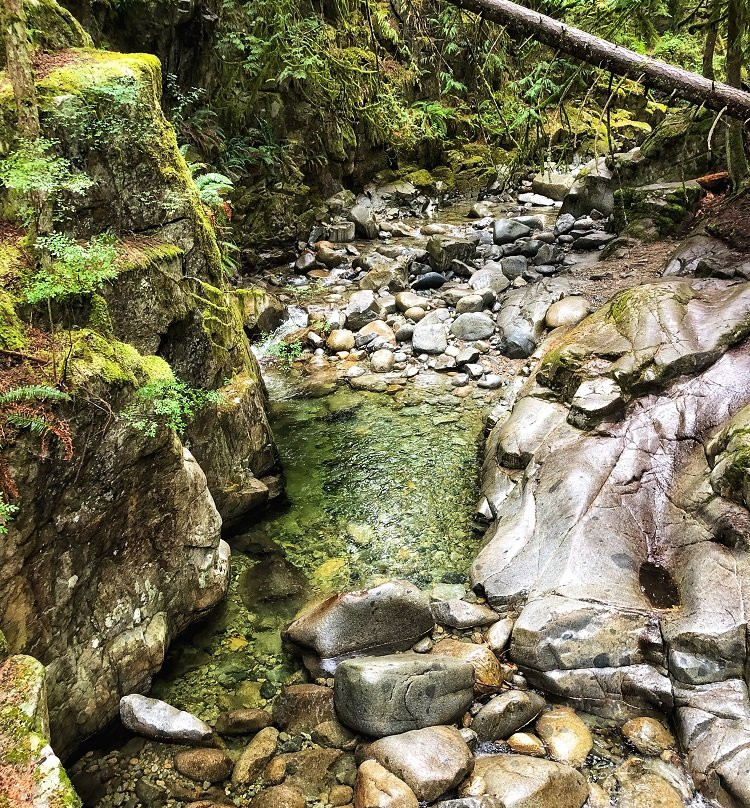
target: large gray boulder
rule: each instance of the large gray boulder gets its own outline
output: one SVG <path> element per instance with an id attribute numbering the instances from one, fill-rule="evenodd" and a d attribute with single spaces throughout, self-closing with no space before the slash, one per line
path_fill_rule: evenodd
<path id="1" fill-rule="evenodd" d="M 443 354 L 447 346 L 446 320 L 450 317 L 447 309 L 439 309 L 429 313 L 416 324 L 412 338 L 412 345 L 415 353 Z"/>
<path id="2" fill-rule="evenodd" d="M 120 717 L 124 727 L 134 733 L 157 740 L 202 745 L 212 741 L 213 732 L 210 726 L 189 712 L 179 710 L 163 701 L 136 694 L 132 694 L 120 698 Z"/>
<path id="3" fill-rule="evenodd" d="M 354 223 L 356 234 L 364 238 L 371 239 L 377 238 L 379 233 L 379 228 L 372 209 L 370 206 L 363 204 L 356 204 L 349 212 L 349 218 Z"/>
<path id="4" fill-rule="evenodd" d="M 513 627 L 510 655 L 531 684 L 584 710 L 623 720 L 634 717 L 672 715 L 694 776 L 708 794 L 731 806 L 746 803 L 748 754 L 747 619 L 744 606 L 750 586 L 750 525 L 746 427 L 750 421 L 750 284 L 718 279 L 670 280 L 624 292 L 555 341 L 508 418 L 499 422 L 490 437 L 482 490 L 495 518 L 472 569 L 472 580 L 498 612 L 519 615 Z M 609 384 L 610 406 L 603 408 L 603 384 Z M 587 403 L 598 398 L 599 416 Z"/>
<path id="5" fill-rule="evenodd" d="M 340 720 L 349 727 L 364 734 L 379 737 L 396 734 L 426 727 L 452 723 L 460 717 L 473 701 L 474 669 L 470 663 L 446 657 L 408 653 L 378 657 L 362 657 L 343 661 L 336 669 L 334 687 L 334 701 Z"/>
<path id="6" fill-rule="evenodd" d="M 501 349 L 504 354 L 512 358 L 525 358 L 533 353 L 544 330 L 546 314 L 551 305 L 565 296 L 570 288 L 567 280 L 556 278 L 542 280 L 537 283 L 516 289 L 507 294 L 497 318 L 497 325 L 501 335 Z"/>
<path id="7" fill-rule="evenodd" d="M 489 795 L 500 799 L 505 808 L 581 808 L 588 797 L 589 790 L 585 778 L 572 767 L 547 760 L 520 755 L 492 755 L 477 759 L 473 772 L 462 785 L 459 792 L 463 796 L 478 796 Z"/>
<path id="8" fill-rule="evenodd" d="M 346 318 L 346 322 L 347 328 L 353 331 L 357 331 L 380 316 L 380 307 L 374 293 L 370 288 L 357 291 L 351 295 L 344 311 Z"/>
<path id="9" fill-rule="evenodd" d="M 428 240 L 427 247 L 430 265 L 436 272 L 443 273 L 450 269 L 452 261 L 456 260 L 464 262 L 473 257 L 478 241 L 478 237 L 466 238 L 461 238 L 439 235 L 435 235 Z"/>
<path id="10" fill-rule="evenodd" d="M 546 170 L 535 175 L 532 181 L 532 190 L 536 193 L 550 198 L 556 201 L 561 201 L 570 190 L 575 182 L 575 175 L 568 173 L 559 173 Z"/>
<path id="11" fill-rule="evenodd" d="M 336 594 L 309 609 L 293 621 L 284 632 L 284 638 L 313 653 L 320 659 L 320 667 L 332 673 L 341 659 L 351 655 L 371 655 L 386 654 L 407 649 L 432 630 L 434 624 L 428 597 L 412 584 L 405 581 L 391 581 L 368 589 Z"/>
<path id="12" fill-rule="evenodd" d="M 511 219 L 499 219 L 494 222 L 493 231 L 493 239 L 495 244 L 500 245 L 508 244 L 525 237 L 529 236 L 532 232 L 531 228 L 525 225 Z"/>
<path id="13" fill-rule="evenodd" d="M 451 333 L 459 339 L 471 342 L 486 339 L 493 335 L 495 331 L 495 324 L 492 318 L 488 315 L 481 312 L 473 312 L 459 315 L 452 324 L 450 329 Z"/>
<path id="14" fill-rule="evenodd" d="M 606 166 L 605 158 L 596 158 L 583 167 L 571 189 L 565 196 L 562 202 L 561 214 L 571 214 L 577 218 L 590 214 L 594 209 L 608 217 L 614 210 L 614 195 L 612 173 Z"/>
<path id="15" fill-rule="evenodd" d="M 367 747 L 366 753 L 406 783 L 412 790 L 420 801 L 430 803 L 458 784 L 472 770 L 474 763 L 473 755 L 461 734 L 456 728 L 447 726 L 434 726 L 379 739 Z"/>
<path id="16" fill-rule="evenodd" d="M 510 285 L 510 281 L 503 268 L 501 262 L 487 262 L 482 268 L 473 274 L 469 280 L 469 286 L 478 292 L 483 290 L 490 289 L 497 295 L 505 291 Z"/>

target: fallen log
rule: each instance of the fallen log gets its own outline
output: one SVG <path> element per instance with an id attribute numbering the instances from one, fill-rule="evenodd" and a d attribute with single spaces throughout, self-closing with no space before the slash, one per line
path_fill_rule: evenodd
<path id="1" fill-rule="evenodd" d="M 710 79 L 622 47 L 508 0 L 450 0 L 453 4 L 503 25 L 511 34 L 524 38 L 530 38 L 575 58 L 619 75 L 642 81 L 665 92 L 673 92 L 684 99 L 746 122 L 750 119 L 750 93 Z"/>

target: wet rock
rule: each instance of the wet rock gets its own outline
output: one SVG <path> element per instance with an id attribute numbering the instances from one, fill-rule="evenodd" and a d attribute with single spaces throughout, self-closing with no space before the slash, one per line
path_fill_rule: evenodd
<path id="1" fill-rule="evenodd" d="M 405 291 L 395 295 L 396 305 L 399 311 L 405 312 L 412 308 L 420 308 L 424 309 L 427 307 L 428 303 L 427 299 L 421 296 L 408 291 Z"/>
<path id="2" fill-rule="evenodd" d="M 257 779 L 276 751 L 279 732 L 272 726 L 259 731 L 243 751 L 236 763 L 232 776 L 232 783 L 236 785 L 243 785 L 252 783 Z"/>
<path id="3" fill-rule="evenodd" d="M 437 235 L 430 238 L 427 244 L 427 249 L 429 256 L 430 264 L 436 272 L 444 273 L 450 270 L 452 260 L 466 261 L 473 257 L 477 242 L 475 237 L 471 239 Z"/>
<path id="4" fill-rule="evenodd" d="M 432 802 L 459 783 L 472 770 L 474 760 L 471 751 L 458 730 L 452 727 L 436 726 L 379 739 L 367 747 L 367 754 L 407 784 L 420 801 Z"/>
<path id="5" fill-rule="evenodd" d="M 316 253 L 317 260 L 330 269 L 334 268 L 343 264 L 346 260 L 346 254 L 324 244 L 319 246 Z"/>
<path id="6" fill-rule="evenodd" d="M 335 595 L 306 611 L 287 628 L 283 635 L 292 642 L 313 651 L 321 658 L 323 668 L 333 671 L 336 661 L 350 654 L 382 654 L 407 649 L 433 628 L 433 620 L 427 596 L 412 584 L 404 581 L 392 581 L 369 589 Z"/>
<path id="7" fill-rule="evenodd" d="M 411 287 L 416 290 L 424 290 L 437 289 L 443 286 L 447 281 L 445 275 L 435 272 L 427 272 L 412 282 Z"/>
<path id="8" fill-rule="evenodd" d="M 493 755 L 477 759 L 473 772 L 459 789 L 460 796 L 492 796 L 498 798 L 506 808 L 581 808 L 588 796 L 588 788 L 585 778 L 572 767 L 549 761 L 521 755 Z"/>
<path id="9" fill-rule="evenodd" d="M 502 245 L 511 243 L 519 239 L 530 235 L 533 230 L 525 225 L 510 219 L 499 219 L 495 221 L 493 229 L 493 239 L 495 244 Z"/>
<path id="10" fill-rule="evenodd" d="M 345 785 L 336 785 L 330 791 L 328 797 L 329 804 L 333 806 L 345 806 L 352 802 L 354 793 L 352 787 Z"/>
<path id="11" fill-rule="evenodd" d="M 536 724 L 537 734 L 547 747 L 553 759 L 577 767 L 582 766 L 593 746 L 592 736 L 588 728 L 571 707 L 557 706 L 553 707 L 541 715 Z"/>
<path id="12" fill-rule="evenodd" d="M 677 790 L 665 780 L 656 774 L 644 770 L 642 761 L 635 759 L 631 759 L 618 768 L 615 775 L 620 785 L 618 796 L 618 805 L 624 808 L 683 808 L 684 804 L 682 798 Z"/>
<path id="13" fill-rule="evenodd" d="M 433 616 L 436 622 L 449 627 L 464 629 L 490 625 L 498 620 L 498 616 L 496 612 L 487 606 L 480 604 L 472 603 L 459 599 L 434 602 L 431 607 Z"/>
<path id="14" fill-rule="evenodd" d="M 212 740 L 213 731 L 207 724 L 190 713 L 175 708 L 163 701 L 135 694 L 122 697 L 120 701 L 120 717 L 123 725 L 132 732 L 156 740 L 181 742 L 191 744 L 207 744 Z"/>
<path id="15" fill-rule="evenodd" d="M 324 721 L 335 720 L 335 713 L 333 703 L 333 692 L 331 688 L 312 684 L 298 684 L 284 687 L 274 704 L 273 713 L 274 725 L 292 734 L 296 734 L 310 731 Z"/>
<path id="16" fill-rule="evenodd" d="M 261 791 L 250 801 L 249 808 L 305 808 L 306 804 L 306 800 L 304 795 L 300 789 L 291 786 L 285 785 L 276 785 Z"/>
<path id="17" fill-rule="evenodd" d="M 547 311 L 545 319 L 548 328 L 555 328 L 565 326 L 571 326 L 575 325 L 586 317 L 591 311 L 590 305 L 584 297 L 578 296 L 568 296 L 552 304 Z"/>
<path id="18" fill-rule="evenodd" d="M 338 749 L 313 747 L 299 751 L 282 755 L 285 765 L 285 785 L 296 787 L 300 789 L 307 798 L 316 797 L 338 784 L 338 776 L 350 766 L 354 766 L 352 758 Z"/>
<path id="19" fill-rule="evenodd" d="M 387 373 L 393 369 L 395 362 L 393 352 L 387 349 L 380 349 L 372 354 L 370 361 L 371 368 L 376 373 Z"/>
<path id="20" fill-rule="evenodd" d="M 187 777 L 198 782 L 206 781 L 211 783 L 223 781 L 231 775 L 233 766 L 232 760 L 223 750 L 215 749 L 193 749 L 179 751 L 174 758 L 174 766 L 177 771 Z"/>
<path id="21" fill-rule="evenodd" d="M 367 760 L 359 767 L 354 794 L 354 808 L 418 808 L 418 800 L 410 788 L 405 783 L 374 760 Z"/>
<path id="22" fill-rule="evenodd" d="M 470 209 L 468 214 L 467 214 L 469 218 L 478 219 L 483 219 L 491 215 L 490 208 L 485 204 L 480 202 L 474 204 Z"/>
<path id="23" fill-rule="evenodd" d="M 526 358 L 533 353 L 544 329 L 546 313 L 552 304 L 563 298 L 569 289 L 568 283 L 561 279 L 543 279 L 535 284 L 514 290 L 507 294 L 502 307 L 497 317 L 497 327 L 502 335 L 501 350 L 505 355 L 514 358 Z"/>
<path id="24" fill-rule="evenodd" d="M 497 654 L 501 653 L 507 646 L 510 638 L 514 623 L 513 618 L 504 618 L 491 625 L 487 633 L 487 642 L 491 649 Z"/>
<path id="25" fill-rule="evenodd" d="M 348 351 L 354 348 L 355 344 L 355 338 L 353 332 L 347 329 L 334 329 L 328 336 L 326 342 L 327 346 L 332 352 L 336 353 L 340 351 Z"/>
<path id="26" fill-rule="evenodd" d="M 360 289 L 374 291 L 385 288 L 392 292 L 398 292 L 405 289 L 408 283 L 408 269 L 406 263 L 402 261 L 384 261 L 376 264 L 359 282 Z"/>
<path id="27" fill-rule="evenodd" d="M 505 277 L 512 281 L 519 277 L 523 276 L 528 267 L 528 260 L 522 255 L 513 255 L 501 259 L 500 264 Z"/>
<path id="28" fill-rule="evenodd" d="M 494 698 L 483 707 L 475 717 L 472 727 L 477 734 L 480 741 L 493 741 L 507 738 L 534 720 L 545 706 L 545 700 L 536 693 L 525 691 L 510 691 Z"/>
<path id="29" fill-rule="evenodd" d="M 374 336 L 376 341 L 394 346 L 398 343 L 392 328 L 388 324 L 381 320 L 375 320 L 362 328 L 358 333 L 358 337 L 365 337 Z"/>
<path id="30" fill-rule="evenodd" d="M 504 272 L 501 264 L 497 262 L 488 262 L 485 266 L 473 274 L 469 280 L 469 286 L 480 294 L 485 290 L 490 289 L 495 295 L 499 295 L 507 289 L 510 285 L 510 281 Z M 486 299 L 484 304 L 487 305 Z"/>
<path id="31" fill-rule="evenodd" d="M 567 173 L 558 173 L 550 171 L 545 171 L 537 174 L 532 181 L 532 190 L 536 193 L 556 201 L 562 201 L 573 185 L 575 181 L 574 175 Z"/>
<path id="32" fill-rule="evenodd" d="M 459 339 L 466 341 L 475 341 L 485 339 L 494 334 L 495 328 L 495 323 L 489 315 L 479 312 L 477 313 L 468 313 L 460 314 L 451 325 L 451 333 Z"/>
<path id="33" fill-rule="evenodd" d="M 546 748 L 540 739 L 534 734 L 523 732 L 516 732 L 507 739 L 508 746 L 515 752 L 519 754 L 535 757 L 545 757 L 546 753 Z"/>
<path id="34" fill-rule="evenodd" d="M 569 233 L 574 228 L 576 219 L 572 214 L 563 213 L 558 216 L 555 224 L 554 231 L 556 235 L 563 235 Z"/>
<path id="35" fill-rule="evenodd" d="M 576 238 L 573 244 L 573 249 L 578 251 L 597 250 L 602 248 L 608 244 L 616 238 L 615 234 L 605 233 L 600 231 L 596 231 Z"/>
<path id="36" fill-rule="evenodd" d="M 373 213 L 372 208 L 363 204 L 357 204 L 349 212 L 350 219 L 354 222 L 356 233 L 364 238 L 371 239 L 377 239 L 379 232 L 379 228 Z"/>
<path id="37" fill-rule="evenodd" d="M 503 378 L 496 374 L 486 374 L 483 379 L 478 379 L 477 386 L 483 389 L 494 390 L 500 388 L 503 384 Z"/>
<path id="38" fill-rule="evenodd" d="M 304 273 L 312 269 L 317 264 L 315 254 L 305 250 L 297 259 L 294 266 L 295 270 L 300 273 Z"/>
<path id="39" fill-rule="evenodd" d="M 352 388 L 369 392 L 382 393 L 386 392 L 388 388 L 388 384 L 379 374 L 371 373 L 366 373 L 359 376 L 349 378 L 349 383 Z"/>
<path id="40" fill-rule="evenodd" d="M 467 709 L 473 698 L 474 668 L 469 663 L 449 658 L 408 653 L 401 655 L 358 658 L 342 662 L 336 670 L 334 689 L 336 710 L 343 723 L 359 732 L 380 737 L 436 725 L 453 723 Z"/>
<path id="41" fill-rule="evenodd" d="M 444 353 L 447 346 L 447 338 L 445 322 L 449 316 L 448 312 L 442 308 L 428 314 L 417 323 L 413 332 L 412 343 L 415 353 L 439 354 Z"/>
<path id="42" fill-rule="evenodd" d="M 474 690 L 477 695 L 481 695 L 498 691 L 504 679 L 504 674 L 497 658 L 487 645 L 481 643 L 463 642 L 450 638 L 446 638 L 438 642 L 432 650 L 431 654 L 450 657 L 470 663 L 474 672 Z"/>
<path id="43" fill-rule="evenodd" d="M 356 745 L 356 737 L 336 719 L 332 719 L 323 722 L 319 724 L 313 729 L 311 734 L 312 740 L 320 746 L 334 748 L 349 751 L 353 750 Z"/>
<path id="44" fill-rule="evenodd" d="M 380 310 L 373 290 L 361 290 L 352 294 L 345 309 L 346 321 L 348 328 L 354 331 L 358 331 L 367 324 L 372 321 L 379 318 Z"/>
<path id="45" fill-rule="evenodd" d="M 659 721 L 653 718 L 641 717 L 630 720 L 623 725 L 622 732 L 626 739 L 635 746 L 640 753 L 646 755 L 658 755 L 665 750 L 676 747 L 676 742 L 670 731 Z"/>
<path id="46" fill-rule="evenodd" d="M 458 314 L 478 312 L 482 312 L 485 307 L 484 299 L 479 295 L 468 294 L 459 299 L 456 304 L 456 310 Z"/>

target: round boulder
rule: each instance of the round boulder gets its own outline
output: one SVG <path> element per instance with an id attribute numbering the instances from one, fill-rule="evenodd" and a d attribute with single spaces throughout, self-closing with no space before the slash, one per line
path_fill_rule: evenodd
<path id="1" fill-rule="evenodd" d="M 552 328 L 567 326 L 573 326 L 585 318 L 590 313 L 591 309 L 589 302 L 583 296 L 568 296 L 551 305 L 546 314 L 545 320 L 547 327 Z"/>
<path id="2" fill-rule="evenodd" d="M 329 335 L 326 341 L 328 348 L 335 353 L 342 351 L 348 351 L 354 348 L 355 344 L 355 338 L 353 332 L 347 329 L 333 329 Z"/>
<path id="3" fill-rule="evenodd" d="M 231 775 L 233 766 L 232 761 L 222 749 L 200 748 L 198 749 L 182 750 L 174 756 L 174 766 L 177 771 L 190 779 L 200 782 L 208 781 L 212 783 L 224 781 Z"/>
<path id="4" fill-rule="evenodd" d="M 486 314 L 479 312 L 465 313 L 458 316 L 451 326 L 451 333 L 458 338 L 465 341 L 474 341 L 486 339 L 494 334 L 495 328 L 495 324 L 491 317 Z"/>

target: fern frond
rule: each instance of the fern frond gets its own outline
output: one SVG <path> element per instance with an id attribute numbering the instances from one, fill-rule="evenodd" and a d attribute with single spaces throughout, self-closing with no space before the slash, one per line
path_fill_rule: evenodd
<path id="1" fill-rule="evenodd" d="M 70 399 L 69 395 L 53 387 L 46 385 L 26 385 L 28 386 L 17 387 L 0 394 L 0 408 L 13 404 L 28 402 L 53 401 L 66 401 Z"/>

